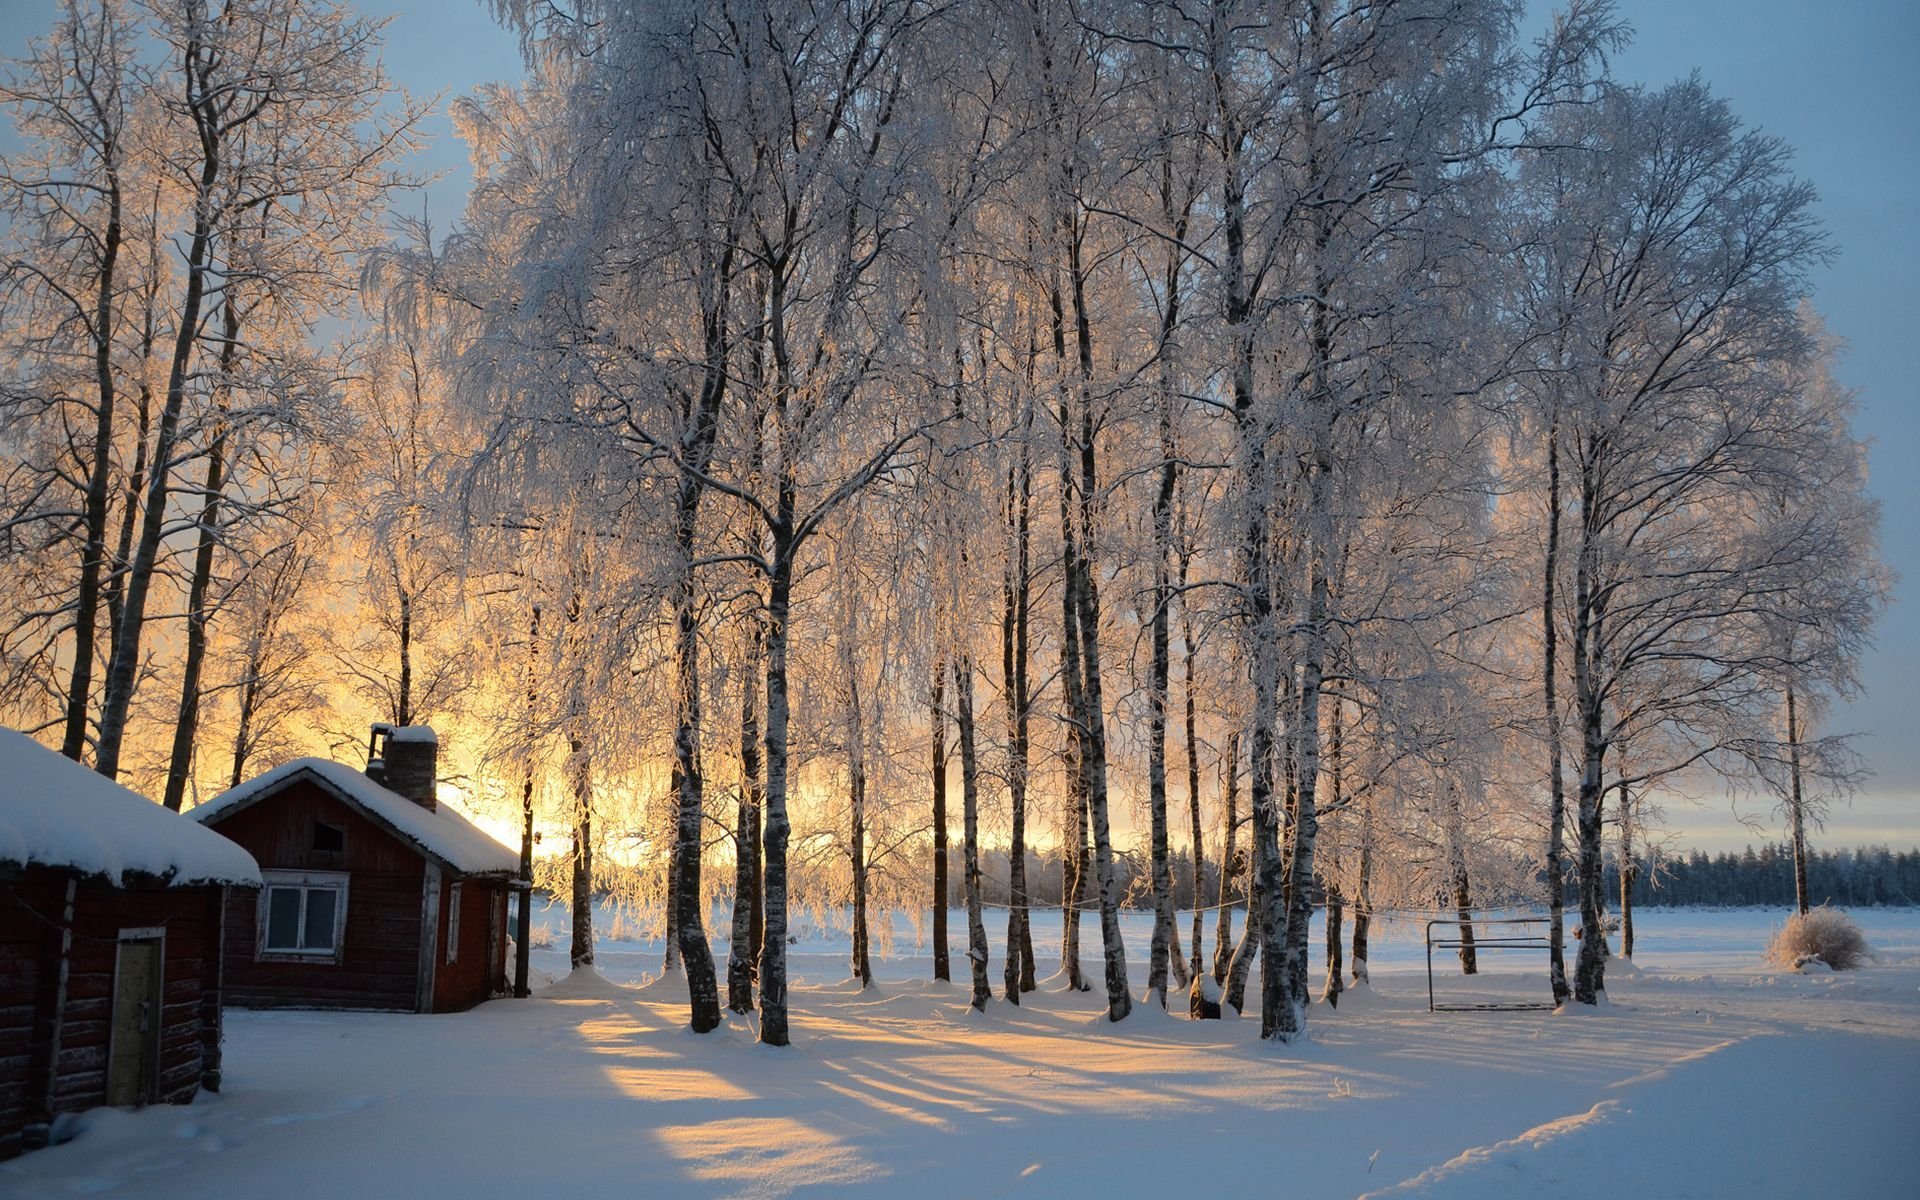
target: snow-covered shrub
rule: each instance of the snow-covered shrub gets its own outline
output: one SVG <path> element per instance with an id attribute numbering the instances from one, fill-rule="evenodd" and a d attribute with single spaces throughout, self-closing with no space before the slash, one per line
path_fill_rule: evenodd
<path id="1" fill-rule="evenodd" d="M 1780 966 L 1798 970 L 1816 961 L 1834 971 L 1857 968 L 1873 957 L 1872 949 L 1857 924 L 1843 911 L 1822 907 L 1791 917 L 1771 941 L 1766 952 L 1767 961 Z"/>
<path id="2" fill-rule="evenodd" d="M 554 942 L 554 935 L 552 929 L 544 925 L 532 924 L 529 929 L 529 948 L 534 949 L 550 949 Z"/>

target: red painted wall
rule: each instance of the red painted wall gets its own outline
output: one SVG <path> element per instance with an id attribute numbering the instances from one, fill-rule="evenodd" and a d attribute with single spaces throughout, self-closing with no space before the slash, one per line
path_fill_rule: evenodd
<path id="1" fill-rule="evenodd" d="M 337 962 L 264 958 L 257 949 L 260 894 L 236 892 L 227 909 L 227 1002 L 247 1008 L 277 1006 L 414 1010 L 416 1002 L 425 861 L 420 853 L 304 778 L 210 826 L 251 852 L 263 870 L 348 871 L 345 926 Z M 312 850 L 314 821 L 323 821 L 345 831 L 345 850 L 339 854 Z"/>
<path id="2" fill-rule="evenodd" d="M 125 890 L 84 882 L 77 887 L 67 997 L 61 1031 L 58 1081 L 53 1098 L 53 1112 L 76 1112 L 104 1103 L 118 933 L 123 929 L 165 927 L 158 1101 L 185 1102 L 192 1098 L 209 1066 L 209 1038 L 217 1040 L 220 998 L 217 941 L 223 888 L 213 887 Z M 57 921 L 63 906 L 66 875 L 41 868 L 30 868 L 15 880 L 0 882 L 0 1159 L 18 1151 L 20 1129 L 28 1118 L 37 1085 L 30 1068 L 41 1058 L 54 993 L 58 945 Z"/>

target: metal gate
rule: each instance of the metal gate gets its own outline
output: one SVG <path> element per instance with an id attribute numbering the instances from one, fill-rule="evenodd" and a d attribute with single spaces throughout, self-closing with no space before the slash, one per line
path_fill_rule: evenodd
<path id="1" fill-rule="evenodd" d="M 1427 921 L 1425 929 L 1429 1012 L 1496 1011 L 1525 1011 L 1550 1010 L 1556 1007 L 1550 995 L 1546 1002 L 1502 1002 L 1440 1003 L 1435 998 L 1432 954 L 1434 949 L 1460 949 L 1470 945 L 1476 951 L 1533 950 L 1550 951 L 1551 943 L 1547 934 L 1530 932 L 1532 928 L 1549 924 L 1548 918 L 1436 918 Z M 1435 926 L 1453 927 L 1453 936 L 1435 937 Z M 1492 937 L 1472 931 L 1495 927 Z"/>

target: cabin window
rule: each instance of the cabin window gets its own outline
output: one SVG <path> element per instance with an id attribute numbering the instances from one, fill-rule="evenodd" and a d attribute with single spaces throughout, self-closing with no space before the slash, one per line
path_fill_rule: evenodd
<path id="1" fill-rule="evenodd" d="M 345 873 L 264 871 L 259 914 L 259 951 L 265 955 L 337 959 L 340 951 L 346 911 L 348 877 Z"/>
<path id="2" fill-rule="evenodd" d="M 313 828 L 312 849 L 317 852 L 332 853 L 343 853 L 345 846 L 345 829 L 323 822 L 316 821 Z"/>
<path id="3" fill-rule="evenodd" d="M 448 927 L 446 947 L 446 963 L 457 963 L 458 954 L 461 900 L 461 883 L 453 882 L 449 890 L 449 904 Z"/>

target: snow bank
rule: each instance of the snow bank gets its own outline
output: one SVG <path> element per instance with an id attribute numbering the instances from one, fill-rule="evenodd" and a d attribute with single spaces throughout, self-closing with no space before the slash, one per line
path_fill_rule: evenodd
<path id="1" fill-rule="evenodd" d="M 445 805 L 430 810 L 393 792 L 351 767 L 320 758 L 301 758 L 290 761 L 217 796 L 191 810 L 189 815 L 203 824 L 213 823 L 275 792 L 299 778 L 309 778 L 330 794 L 460 873 L 468 875 L 518 875 L 519 855 Z"/>
<path id="2" fill-rule="evenodd" d="M 120 887 L 129 875 L 156 877 L 173 886 L 228 884 L 259 886 L 262 879 L 254 859 L 238 845 L 14 731 L 0 728 L 0 864 L 74 870 Z"/>

